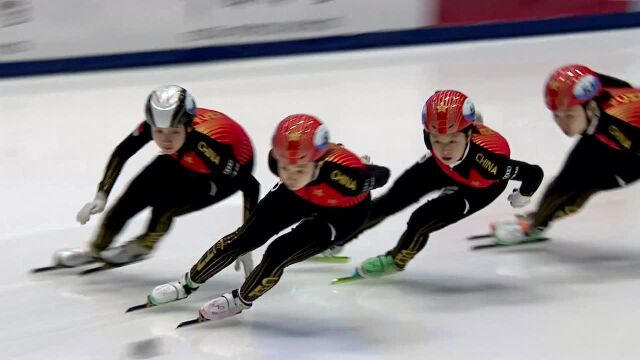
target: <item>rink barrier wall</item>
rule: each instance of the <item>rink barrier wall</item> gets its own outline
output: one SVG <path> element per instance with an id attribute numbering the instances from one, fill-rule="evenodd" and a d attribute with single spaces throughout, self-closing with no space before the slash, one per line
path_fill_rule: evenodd
<path id="1" fill-rule="evenodd" d="M 301 40 L 279 41 L 253 44 L 214 46 L 196 48 L 141 52 L 47 60 L 24 61 L 0 63 L 0 74 L 2 78 L 112 69 L 133 68 L 150 66 L 191 63 L 314 53 L 368 49 L 400 46 L 509 38 L 632 28 L 640 26 L 640 12 L 601 15 L 581 16 L 503 23 L 493 23 L 465 26 L 437 27 L 408 30 L 365 33 L 356 35 L 334 36 Z"/>

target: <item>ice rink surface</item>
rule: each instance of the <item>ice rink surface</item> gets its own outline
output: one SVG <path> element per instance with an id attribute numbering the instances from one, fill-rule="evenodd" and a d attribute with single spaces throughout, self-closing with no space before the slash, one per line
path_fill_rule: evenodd
<path id="1" fill-rule="evenodd" d="M 455 88 L 472 96 L 486 123 L 510 140 L 512 157 L 541 165 L 547 174 L 542 189 L 552 179 L 573 143 L 556 128 L 542 101 L 543 80 L 553 68 L 569 63 L 583 63 L 598 71 L 640 84 L 640 29 L 574 35 L 464 43 L 357 52 L 29 78 L 1 81 L 0 112 L 1 117 L 0 238 L 2 280 L 0 284 L 0 358 L 5 359 L 570 359 L 639 359 L 640 351 L 638 339 L 640 280 L 640 197 L 637 186 L 596 196 L 583 212 L 556 224 L 549 232 L 552 242 L 500 250 L 470 251 L 466 235 L 487 232 L 489 222 L 515 213 L 506 200 L 507 192 L 484 211 L 434 234 L 405 272 L 384 279 L 330 287 L 331 278 L 348 275 L 358 262 L 392 248 L 402 231 L 413 206 L 361 236 L 344 251 L 353 258 L 350 264 L 301 263 L 288 268 L 279 284 L 238 317 L 178 330 L 176 324 L 194 317 L 202 302 L 240 286 L 244 276 L 228 267 L 185 301 L 126 315 L 123 310 L 142 301 L 154 286 L 179 278 L 215 240 L 240 226 L 241 198 L 239 194 L 217 206 L 180 218 L 150 260 L 107 272 L 81 277 L 73 270 L 37 275 L 28 274 L 30 268 L 48 265 L 55 249 L 85 246 L 101 217 L 96 216 L 84 227 L 74 222 L 75 214 L 93 196 L 112 148 L 142 121 L 144 99 L 154 87 L 172 82 L 191 89 L 199 106 L 220 110 L 242 123 L 252 137 L 258 156 L 255 174 L 261 182 L 263 195 L 276 181 L 266 163 L 271 132 L 279 120 L 294 112 L 317 114 L 330 128 L 333 140 L 392 169 L 394 179 L 425 152 L 420 127 L 422 102 L 437 89 Z M 127 163 L 110 198 L 113 202 L 129 181 L 158 151 L 151 143 Z M 120 240 L 127 240 L 143 229 L 148 212 L 133 219 Z M 264 247 L 254 254 L 258 262 Z"/>

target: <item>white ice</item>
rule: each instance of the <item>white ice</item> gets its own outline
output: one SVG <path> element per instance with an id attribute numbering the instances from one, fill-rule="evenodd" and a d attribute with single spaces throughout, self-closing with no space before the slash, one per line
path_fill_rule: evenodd
<path id="1" fill-rule="evenodd" d="M 240 286 L 243 276 L 229 267 L 186 301 L 126 315 L 124 309 L 144 301 L 147 293 L 156 285 L 177 279 L 215 240 L 241 225 L 240 196 L 178 220 L 151 260 L 127 267 L 81 278 L 74 269 L 53 274 L 29 275 L 29 268 L 48 265 L 55 249 L 85 246 L 101 217 L 82 227 L 73 221 L 77 210 L 92 197 L 111 151 L 143 118 L 143 103 L 152 87 L 173 82 L 191 89 L 200 106 L 217 109 L 240 121 L 252 136 L 258 154 L 256 173 L 264 193 L 277 181 L 267 168 L 266 156 L 273 127 L 282 117 L 295 112 L 315 113 L 328 124 L 334 140 L 391 168 L 394 178 L 424 153 L 419 117 L 424 100 L 437 89 L 459 88 L 472 97 L 487 123 L 510 140 L 513 157 L 542 165 L 547 173 L 543 188 L 555 174 L 573 143 L 556 128 L 541 99 L 543 80 L 553 68 L 573 61 L 640 84 L 639 29 L 498 41 L 488 41 L 294 57 L 29 78 L 1 81 L 0 182 L 0 270 L 0 359 L 126 359 L 140 356 L 167 359 L 632 359 L 640 358 L 638 335 L 640 282 L 639 195 L 636 186 L 596 196 L 581 213 L 556 224 L 550 232 L 553 242 L 497 251 L 471 252 L 467 235 L 487 232 L 489 222 L 514 214 L 504 195 L 482 212 L 432 235 L 430 242 L 404 272 L 384 279 L 330 287 L 332 277 L 349 275 L 357 262 L 391 248 L 401 233 L 413 206 L 366 233 L 344 251 L 353 258 L 350 264 L 301 263 L 288 268 L 279 284 L 255 303 L 252 309 L 232 319 L 176 330 L 177 323 L 194 317 L 203 301 Z M 158 151 L 151 143 L 128 162 L 113 191 L 112 202 L 131 179 Z M 128 239 L 143 229 L 147 212 L 136 217 L 119 240 Z M 255 253 L 257 262 L 264 248 Z"/>

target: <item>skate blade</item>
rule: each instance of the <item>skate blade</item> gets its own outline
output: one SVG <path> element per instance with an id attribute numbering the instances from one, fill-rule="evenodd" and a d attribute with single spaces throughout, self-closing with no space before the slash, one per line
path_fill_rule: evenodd
<path id="1" fill-rule="evenodd" d="M 98 261 L 91 261 L 75 266 L 53 265 L 30 269 L 30 273 L 38 273 L 67 269 L 72 269 L 77 268 L 96 263 Z"/>
<path id="2" fill-rule="evenodd" d="M 331 285 L 336 285 L 348 283 L 357 281 L 366 279 L 357 274 L 353 274 L 355 275 L 348 276 L 346 277 L 336 278 L 331 281 Z"/>
<path id="3" fill-rule="evenodd" d="M 98 272 L 105 271 L 131 265 L 146 259 L 146 257 L 143 257 L 127 263 L 119 264 L 104 263 L 100 265 L 90 268 L 81 272 L 80 275 L 86 275 Z"/>
<path id="4" fill-rule="evenodd" d="M 132 312 L 145 309 L 157 306 L 152 304 L 147 302 L 147 303 L 142 304 L 133 306 L 127 309 L 125 312 L 126 313 Z"/>
<path id="5" fill-rule="evenodd" d="M 478 245 L 472 247 L 471 249 L 475 251 L 475 250 L 479 250 L 497 248 L 517 247 L 519 246 L 536 244 L 537 243 L 545 242 L 551 240 L 551 239 L 547 237 L 543 237 L 538 239 L 519 243 L 515 244 L 495 244 L 497 243 L 492 244 Z"/>
<path id="6" fill-rule="evenodd" d="M 81 274 L 78 275 L 86 275 L 98 272 L 109 270 L 114 268 L 123 266 L 124 265 L 115 266 L 117 265 L 107 264 L 103 264 L 85 270 L 79 273 Z"/>
<path id="7" fill-rule="evenodd" d="M 467 240 L 474 240 L 485 239 L 493 237 L 493 234 L 489 233 L 485 234 L 481 234 L 469 236 L 468 235 Z"/>
<path id="8" fill-rule="evenodd" d="M 194 325 L 210 321 L 201 317 L 198 317 L 198 318 L 182 322 L 181 323 L 177 325 L 176 329 L 180 328 Z"/>
<path id="9" fill-rule="evenodd" d="M 350 262 L 351 258 L 347 256 L 315 256 L 310 258 L 307 260 L 311 262 L 332 263 L 346 263 Z"/>
<path id="10" fill-rule="evenodd" d="M 36 268 L 30 270 L 31 273 L 39 273 L 52 271 L 56 270 L 67 269 L 69 268 L 61 266 L 55 265 L 51 266 L 48 266 Z"/>

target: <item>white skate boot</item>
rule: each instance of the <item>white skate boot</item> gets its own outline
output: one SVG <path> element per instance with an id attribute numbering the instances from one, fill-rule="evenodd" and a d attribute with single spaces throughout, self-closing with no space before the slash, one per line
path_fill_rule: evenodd
<path id="1" fill-rule="evenodd" d="M 352 259 L 348 256 L 342 256 L 340 255 L 345 247 L 342 245 L 334 245 L 326 250 L 312 257 L 307 259 L 307 261 L 319 262 L 334 263 L 345 263 L 350 261 Z"/>
<path id="2" fill-rule="evenodd" d="M 237 289 L 232 291 L 232 293 L 227 293 L 206 303 L 200 308 L 199 313 L 202 318 L 209 320 L 218 320 L 235 315 L 251 307 L 251 303 L 248 303 L 242 300 L 239 295 L 239 291 Z"/>
<path id="3" fill-rule="evenodd" d="M 122 245 L 104 250 L 100 254 L 101 259 L 106 263 L 118 265 L 125 264 L 140 260 L 150 253 L 148 250 L 141 247 L 141 245 L 136 240 L 130 241 Z"/>
<path id="4" fill-rule="evenodd" d="M 343 252 L 344 246 L 338 245 L 334 245 L 320 254 L 320 256 L 326 257 L 330 257 L 329 258 L 338 256 Z"/>
<path id="5" fill-rule="evenodd" d="M 91 263 L 97 261 L 98 257 L 89 250 L 76 248 L 77 249 L 64 249 L 56 251 L 54 255 L 54 264 L 58 266 L 67 267 L 75 267 Z"/>
<path id="6" fill-rule="evenodd" d="M 155 287 L 148 296 L 148 302 L 153 305 L 160 305 L 183 299 L 189 296 L 190 294 L 198 289 L 200 285 L 194 282 L 190 279 L 190 274 L 188 271 L 181 280 L 172 282 Z"/>
<path id="7" fill-rule="evenodd" d="M 517 245 L 523 243 L 539 240 L 544 237 L 544 229 L 539 229 L 532 226 L 530 219 L 525 216 L 517 216 L 514 218 L 496 222 L 491 225 L 492 234 L 496 243 L 500 245 Z"/>

